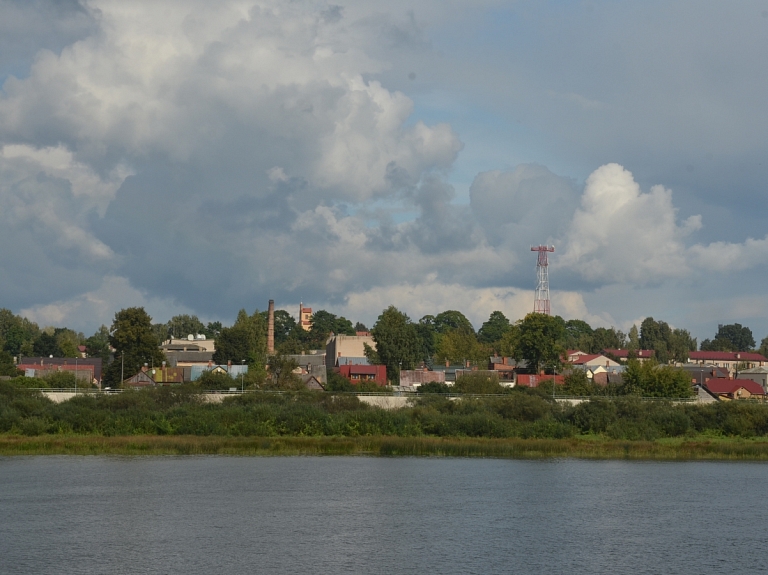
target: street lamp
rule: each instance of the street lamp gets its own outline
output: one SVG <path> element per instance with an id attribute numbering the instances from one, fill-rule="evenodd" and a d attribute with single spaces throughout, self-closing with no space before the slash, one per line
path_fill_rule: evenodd
<path id="1" fill-rule="evenodd" d="M 77 371 L 78 363 L 78 359 L 76 356 L 75 370 L 75 374 L 74 372 L 75 378 L 75 394 L 77 394 Z"/>
<path id="2" fill-rule="evenodd" d="M 242 366 L 244 366 L 245 359 L 241 360 L 241 394 L 245 393 L 244 392 L 244 373 L 242 367 Z"/>

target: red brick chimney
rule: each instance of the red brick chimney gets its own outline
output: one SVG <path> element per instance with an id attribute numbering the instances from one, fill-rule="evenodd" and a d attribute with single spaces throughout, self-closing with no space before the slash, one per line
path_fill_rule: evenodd
<path id="1" fill-rule="evenodd" d="M 267 352 L 268 355 L 274 355 L 274 300 L 270 299 L 268 306 L 268 317 Z"/>

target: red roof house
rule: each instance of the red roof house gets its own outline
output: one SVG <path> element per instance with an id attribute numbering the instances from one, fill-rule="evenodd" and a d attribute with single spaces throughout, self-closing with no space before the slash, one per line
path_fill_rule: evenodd
<path id="1" fill-rule="evenodd" d="M 751 380 L 743 379 L 732 379 L 716 378 L 708 380 L 704 383 L 704 387 L 711 393 L 724 398 L 733 399 L 747 399 L 754 396 L 760 398 L 764 398 L 765 392 L 759 384 Z"/>
<path id="2" fill-rule="evenodd" d="M 341 365 L 336 369 L 342 376 L 350 380 L 354 384 L 364 381 L 372 381 L 382 386 L 387 385 L 386 368 L 384 365 L 357 365 L 348 364 Z"/>

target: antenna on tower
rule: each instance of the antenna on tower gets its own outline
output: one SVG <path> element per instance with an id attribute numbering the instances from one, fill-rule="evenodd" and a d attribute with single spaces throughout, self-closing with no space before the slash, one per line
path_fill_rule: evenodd
<path id="1" fill-rule="evenodd" d="M 540 313 L 550 315 L 550 298 L 548 276 L 548 254 L 555 251 L 554 246 L 542 245 L 535 247 L 531 247 L 531 251 L 538 252 L 537 269 L 537 286 L 535 292 L 534 313 Z"/>

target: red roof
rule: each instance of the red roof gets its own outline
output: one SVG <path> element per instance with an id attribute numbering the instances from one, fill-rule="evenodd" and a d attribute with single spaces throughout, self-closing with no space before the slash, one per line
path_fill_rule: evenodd
<path id="1" fill-rule="evenodd" d="M 612 355 L 619 358 L 629 358 L 629 350 L 625 349 L 604 349 L 603 353 Z M 635 350 L 636 356 L 638 358 L 652 358 L 655 354 L 655 350 Z"/>
<path id="2" fill-rule="evenodd" d="M 761 354 L 748 352 L 732 352 L 710 351 L 691 351 L 689 354 L 689 359 L 694 360 L 707 361 L 705 360 L 718 361 L 747 361 L 768 362 L 768 359 Z"/>
<path id="3" fill-rule="evenodd" d="M 743 379 L 733 379 L 715 378 L 707 381 L 703 384 L 710 392 L 718 394 L 730 394 L 735 393 L 738 389 L 743 388 L 753 395 L 764 395 L 765 393 L 762 387 L 757 383 L 751 380 Z"/>

